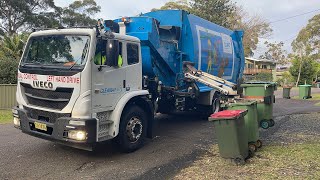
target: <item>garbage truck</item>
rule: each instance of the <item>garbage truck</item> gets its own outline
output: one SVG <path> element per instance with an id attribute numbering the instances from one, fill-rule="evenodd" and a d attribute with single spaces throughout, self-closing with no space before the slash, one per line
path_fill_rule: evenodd
<path id="1" fill-rule="evenodd" d="M 36 29 L 30 34 L 18 68 L 18 82 L 16 94 L 18 105 L 12 109 L 14 125 L 24 133 L 77 148 L 91 150 L 94 145 L 111 139 L 115 140 L 123 151 L 132 152 L 143 146 L 145 139 L 153 137 L 154 121 L 155 113 L 167 113 L 191 111 L 195 111 L 211 113 L 219 111 L 223 99 L 237 95 L 238 83 L 241 79 L 245 61 L 242 43 L 243 31 L 232 31 L 184 11 L 178 10 L 164 10 L 146 13 L 135 17 L 125 17 L 113 20 L 100 21 L 95 27 L 80 27 L 48 29 Z"/>

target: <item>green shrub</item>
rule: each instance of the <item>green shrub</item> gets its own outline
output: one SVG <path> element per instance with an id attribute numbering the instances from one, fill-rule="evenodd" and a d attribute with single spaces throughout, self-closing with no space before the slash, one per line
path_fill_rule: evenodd
<path id="1" fill-rule="evenodd" d="M 271 82 L 273 81 L 273 78 L 272 73 L 261 72 L 261 73 L 256 74 L 254 78 L 255 81 Z"/>
<path id="2" fill-rule="evenodd" d="M 16 60 L 12 58 L 7 58 L 2 57 L 0 60 L 0 84 L 16 84 L 17 82 L 17 70 L 19 62 Z"/>

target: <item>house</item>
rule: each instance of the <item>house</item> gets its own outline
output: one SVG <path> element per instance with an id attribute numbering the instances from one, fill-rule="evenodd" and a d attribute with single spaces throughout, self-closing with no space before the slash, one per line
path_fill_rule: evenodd
<path id="1" fill-rule="evenodd" d="M 260 73 L 271 73 L 274 81 L 276 80 L 276 62 L 272 60 L 264 59 L 258 59 L 246 57 L 244 73 L 242 74 L 247 77 L 251 77 L 251 78 Z"/>

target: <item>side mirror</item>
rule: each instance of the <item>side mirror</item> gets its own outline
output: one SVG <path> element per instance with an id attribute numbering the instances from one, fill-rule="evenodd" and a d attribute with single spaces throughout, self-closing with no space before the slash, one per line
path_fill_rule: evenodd
<path id="1" fill-rule="evenodd" d="M 119 47 L 119 41 L 117 40 L 110 40 L 110 38 L 107 42 L 106 53 L 106 65 L 114 67 L 114 66 L 118 66 Z"/>

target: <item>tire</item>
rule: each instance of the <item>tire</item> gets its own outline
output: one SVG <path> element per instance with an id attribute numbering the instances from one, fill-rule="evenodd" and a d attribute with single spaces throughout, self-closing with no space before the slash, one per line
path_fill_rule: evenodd
<path id="1" fill-rule="evenodd" d="M 260 127 L 264 129 L 268 129 L 270 125 L 268 120 L 262 120 L 260 123 Z"/>
<path id="2" fill-rule="evenodd" d="M 272 118 L 270 121 L 270 127 L 273 127 L 275 124 L 275 122 Z"/>
<path id="3" fill-rule="evenodd" d="M 257 145 L 256 147 L 255 143 L 249 143 L 248 147 L 250 151 L 251 150 L 255 152 L 257 151 Z"/>
<path id="4" fill-rule="evenodd" d="M 261 140 L 257 140 L 256 145 L 257 143 L 257 148 L 261 148 L 263 145 L 262 141 Z"/>
<path id="5" fill-rule="evenodd" d="M 117 142 L 121 150 L 122 151 L 128 153 L 132 152 L 142 147 L 146 138 L 147 128 L 147 116 L 145 112 L 139 107 L 135 105 L 132 105 L 127 108 L 124 111 L 121 117 L 119 131 L 119 133 L 117 137 Z"/>
<path id="6" fill-rule="evenodd" d="M 220 111 L 221 104 L 220 103 L 220 99 L 216 94 L 213 98 L 211 107 L 210 112 L 210 114 L 212 114 L 216 113 Z"/>

